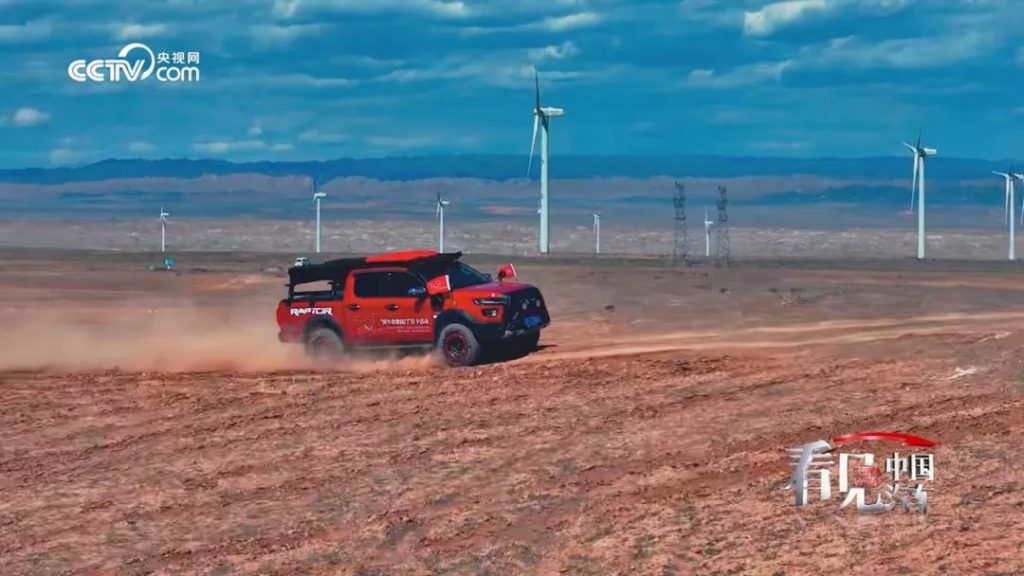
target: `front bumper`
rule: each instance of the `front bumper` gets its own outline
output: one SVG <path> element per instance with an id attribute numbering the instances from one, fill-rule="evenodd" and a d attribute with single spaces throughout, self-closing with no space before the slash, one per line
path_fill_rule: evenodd
<path id="1" fill-rule="evenodd" d="M 546 323 L 532 328 L 506 329 L 502 331 L 500 338 L 513 338 L 539 332 L 549 324 Z"/>

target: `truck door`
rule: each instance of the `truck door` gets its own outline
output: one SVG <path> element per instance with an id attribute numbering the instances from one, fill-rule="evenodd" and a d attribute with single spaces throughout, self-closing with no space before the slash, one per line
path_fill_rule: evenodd
<path id="1" fill-rule="evenodd" d="M 432 340 L 433 313 L 430 301 L 425 295 L 416 294 L 423 286 L 418 278 L 401 269 L 388 270 L 370 270 L 353 273 L 353 289 L 348 293 L 354 295 L 346 304 L 347 323 L 355 341 L 372 345 L 428 343 Z"/>
<path id="2" fill-rule="evenodd" d="M 424 283 L 417 276 L 405 271 L 388 272 L 388 294 L 383 323 L 387 326 L 395 342 L 406 344 L 424 344 L 431 343 L 433 338 L 433 324 L 434 316 L 431 301 L 427 295 Z"/>
<path id="3" fill-rule="evenodd" d="M 383 309 L 383 303 L 381 299 L 385 291 L 386 276 L 384 271 L 359 271 L 350 274 L 350 287 L 346 292 L 347 296 L 345 306 L 346 326 L 354 342 L 360 344 L 383 344 L 387 337 L 380 323 Z"/>

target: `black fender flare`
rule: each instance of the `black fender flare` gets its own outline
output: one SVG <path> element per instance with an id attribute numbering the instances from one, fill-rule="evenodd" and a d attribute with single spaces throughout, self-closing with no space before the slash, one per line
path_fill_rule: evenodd
<path id="1" fill-rule="evenodd" d="M 307 341 L 310 333 L 315 329 L 323 327 L 328 328 L 336 332 L 343 342 L 345 341 L 344 333 L 337 321 L 333 316 L 316 316 L 307 321 L 303 328 L 303 342 Z"/>
<path id="2" fill-rule="evenodd" d="M 472 331 L 476 337 L 478 332 L 476 323 L 463 310 L 447 310 L 438 315 L 435 319 L 433 334 L 433 342 L 436 344 L 442 330 L 447 326 L 454 323 L 462 324 Z"/>

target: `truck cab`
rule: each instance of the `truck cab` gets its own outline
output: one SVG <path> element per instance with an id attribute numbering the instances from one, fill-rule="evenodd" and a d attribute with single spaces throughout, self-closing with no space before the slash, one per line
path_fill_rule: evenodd
<path id="1" fill-rule="evenodd" d="M 506 265 L 500 267 L 497 280 L 460 261 L 461 253 L 441 253 L 425 250 L 384 253 L 365 257 L 333 260 L 289 269 L 288 296 L 278 304 L 277 317 L 280 341 L 305 344 L 308 354 L 317 357 L 336 357 L 354 348 L 436 348 L 447 364 L 455 366 L 475 364 L 488 352 L 529 352 L 536 348 L 542 329 L 549 324 L 550 318 L 540 291 L 532 285 L 516 282 L 514 266 Z"/>

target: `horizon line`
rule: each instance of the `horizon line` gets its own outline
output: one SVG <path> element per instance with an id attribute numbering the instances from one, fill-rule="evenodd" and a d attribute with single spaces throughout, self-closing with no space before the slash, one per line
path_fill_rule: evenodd
<path id="1" fill-rule="evenodd" d="M 307 164 L 311 163 L 326 164 L 342 161 L 373 161 L 460 158 L 529 158 L 527 153 L 437 153 L 429 154 L 370 156 L 342 156 L 326 159 L 268 159 L 236 160 L 213 157 L 193 157 L 185 156 L 156 158 L 140 157 L 112 157 L 81 164 L 42 166 L 0 167 L 0 172 L 26 171 L 74 170 L 114 162 L 215 162 L 233 165 L 267 164 Z M 885 160 L 904 157 L 900 154 L 869 156 L 775 156 L 682 153 L 650 154 L 607 154 L 603 153 L 583 154 L 559 154 L 557 158 L 588 158 L 657 159 L 688 158 L 747 159 L 779 161 L 852 161 Z M 996 163 L 1008 162 L 1011 166 L 1024 164 L 1024 160 L 1007 158 L 992 159 L 988 158 L 948 156 L 935 156 L 930 162 L 950 160 Z"/>

